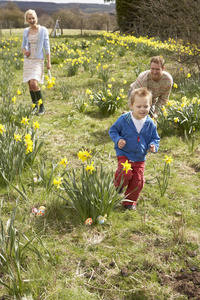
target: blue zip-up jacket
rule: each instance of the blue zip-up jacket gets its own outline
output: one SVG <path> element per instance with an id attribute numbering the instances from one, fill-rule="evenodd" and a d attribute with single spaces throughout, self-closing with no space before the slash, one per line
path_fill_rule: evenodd
<path id="1" fill-rule="evenodd" d="M 156 126 L 152 119 L 148 116 L 140 133 L 138 133 L 134 124 L 131 117 L 131 111 L 120 116 L 116 122 L 112 125 L 109 131 L 109 134 L 112 140 L 115 144 L 116 156 L 126 156 L 129 160 L 137 162 L 140 161 L 145 161 L 147 152 L 150 148 L 150 144 L 155 144 L 156 152 L 158 151 L 160 138 L 157 132 Z M 121 150 L 118 146 L 118 141 L 123 138 L 126 142 L 126 144 Z"/>
<path id="2" fill-rule="evenodd" d="M 37 48 L 35 58 L 41 59 L 45 59 L 44 52 L 45 49 L 45 55 L 50 54 L 50 50 L 49 35 L 48 30 L 45 28 L 47 27 L 41 26 L 39 25 L 38 31 Z M 30 46 L 29 43 L 28 38 L 30 27 L 26 28 L 25 27 L 23 34 L 23 39 L 21 48 L 23 49 L 24 48 L 28 51 L 30 50 Z"/>

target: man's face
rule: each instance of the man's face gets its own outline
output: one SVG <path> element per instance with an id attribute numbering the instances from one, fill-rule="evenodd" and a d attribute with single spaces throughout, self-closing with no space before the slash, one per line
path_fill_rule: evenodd
<path id="1" fill-rule="evenodd" d="M 163 73 L 164 67 L 161 67 L 161 65 L 154 62 L 153 61 L 150 65 L 151 76 L 153 81 L 159 81 L 161 78 Z"/>

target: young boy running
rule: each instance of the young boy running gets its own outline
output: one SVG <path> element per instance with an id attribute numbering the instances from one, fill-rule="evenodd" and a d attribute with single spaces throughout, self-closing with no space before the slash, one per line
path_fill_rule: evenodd
<path id="1" fill-rule="evenodd" d="M 158 152 L 160 138 L 157 132 L 156 126 L 152 119 L 148 115 L 152 102 L 152 94 L 145 88 L 140 88 L 132 90 L 130 97 L 130 107 L 131 111 L 120 116 L 116 122 L 110 127 L 109 134 L 112 140 L 115 144 L 115 148 L 118 161 L 118 167 L 115 176 L 115 185 L 117 189 L 122 182 L 121 188 L 127 187 L 125 193 L 125 201 L 122 202 L 125 208 L 135 210 L 139 195 L 144 185 L 144 175 L 146 155 L 148 150 L 153 153 Z"/>

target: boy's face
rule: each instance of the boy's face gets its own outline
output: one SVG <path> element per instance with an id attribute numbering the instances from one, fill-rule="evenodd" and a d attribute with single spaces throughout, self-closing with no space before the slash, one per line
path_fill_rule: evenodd
<path id="1" fill-rule="evenodd" d="M 144 117 L 148 115 L 150 108 L 150 102 L 149 97 L 142 97 L 138 95 L 135 95 L 135 99 L 133 104 L 130 104 L 130 107 L 132 111 L 132 113 L 135 118 L 135 119 L 140 120 L 144 118 Z"/>
<path id="2" fill-rule="evenodd" d="M 150 65 L 150 69 L 151 75 L 153 81 L 159 81 L 161 78 L 163 73 L 164 67 L 161 67 L 161 65 L 154 62 L 153 61 Z"/>

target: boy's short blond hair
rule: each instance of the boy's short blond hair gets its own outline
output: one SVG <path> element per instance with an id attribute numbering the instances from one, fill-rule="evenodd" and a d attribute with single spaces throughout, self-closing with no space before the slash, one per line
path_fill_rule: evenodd
<path id="1" fill-rule="evenodd" d="M 132 106 L 135 100 L 135 96 L 144 97 L 150 98 L 149 99 L 149 103 L 151 107 L 152 103 L 152 93 L 145 87 L 140 87 L 142 88 L 138 88 L 133 90 L 132 91 L 129 98 L 130 103 Z"/>
<path id="2" fill-rule="evenodd" d="M 27 16 L 30 15 L 31 15 L 35 16 L 36 22 L 37 24 L 38 20 L 37 15 L 35 10 L 29 9 L 29 10 L 25 12 L 24 19 L 24 24 L 28 24 L 27 20 Z"/>

